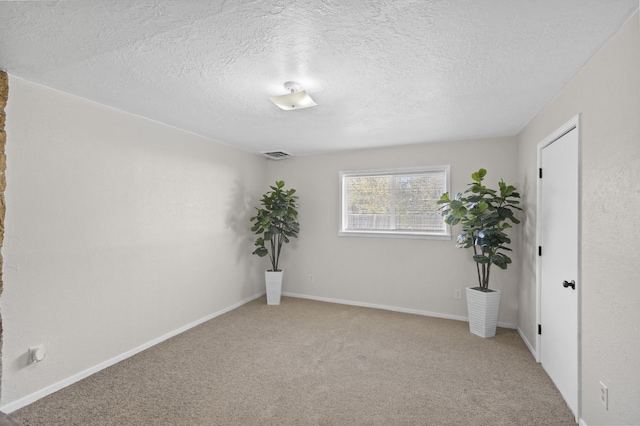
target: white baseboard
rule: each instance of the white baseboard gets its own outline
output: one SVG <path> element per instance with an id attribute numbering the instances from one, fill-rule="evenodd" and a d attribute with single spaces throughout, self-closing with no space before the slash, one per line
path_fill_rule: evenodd
<path id="1" fill-rule="evenodd" d="M 527 347 L 532 354 L 535 360 L 536 359 L 537 360 L 536 350 L 534 348 L 527 339 L 522 331 L 518 326 L 517 329 L 517 330 L 521 338 L 524 342 Z"/>
<path id="2" fill-rule="evenodd" d="M 153 346 L 203 323 L 237 308 L 256 299 L 265 295 L 264 291 L 260 293 L 243 300 L 235 304 L 213 313 L 193 322 L 168 333 L 144 344 L 71 376 L 24 397 L 0 407 L 0 411 L 8 414 L 32 403 L 55 392 L 117 363 L 141 352 Z"/>
<path id="3" fill-rule="evenodd" d="M 285 292 L 281 295 L 291 297 L 307 299 L 333 303 L 372 308 L 419 315 L 440 318 L 449 319 L 468 322 L 468 317 L 459 316 L 426 311 L 395 307 L 391 306 L 359 302 L 354 301 L 337 299 L 315 296 Z M 502 322 L 498 322 L 498 326 L 504 328 L 517 329 L 516 325 Z"/>

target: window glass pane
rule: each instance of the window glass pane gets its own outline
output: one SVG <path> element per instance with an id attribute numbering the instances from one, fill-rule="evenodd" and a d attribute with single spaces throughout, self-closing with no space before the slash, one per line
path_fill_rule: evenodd
<path id="1" fill-rule="evenodd" d="M 418 231 L 443 231 L 443 219 L 438 209 L 437 201 L 444 192 L 444 173 L 430 173 L 417 175 L 400 175 L 395 177 L 395 229 Z"/>
<path id="2" fill-rule="evenodd" d="M 383 170 L 378 173 L 374 171 L 350 172 L 341 172 L 342 197 L 340 235 L 385 235 L 450 237 L 449 227 L 445 224 L 438 208 L 437 202 L 442 194 L 448 190 L 448 166 L 412 169 Z"/>
<path id="3" fill-rule="evenodd" d="M 348 220 L 347 229 L 360 230 L 385 229 L 391 229 L 391 178 L 390 176 L 355 176 L 347 178 L 347 206 L 348 210 L 347 215 Z"/>

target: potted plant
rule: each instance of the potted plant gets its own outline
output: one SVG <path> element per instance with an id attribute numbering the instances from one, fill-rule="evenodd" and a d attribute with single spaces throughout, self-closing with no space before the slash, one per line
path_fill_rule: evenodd
<path id="1" fill-rule="evenodd" d="M 442 215 L 446 223 L 452 226 L 462 224 L 462 232 L 457 236 L 456 248 L 473 248 L 473 259 L 476 264 L 478 287 L 467 287 L 466 291 L 470 326 L 471 332 L 482 337 L 491 337 L 495 335 L 500 299 L 500 291 L 488 288 L 492 264 L 501 269 L 506 269 L 513 260 L 505 253 L 512 250 L 507 246 L 511 241 L 505 231 L 521 221 L 514 217 L 514 210 L 522 210 L 518 205 L 520 196 L 515 187 L 500 181 L 498 190 L 490 189 L 482 184 L 487 171 L 482 168 L 471 175 L 473 181 L 464 193 L 457 193 L 452 200 L 448 193 L 443 194 L 438 202 L 441 206 Z"/>
<path id="2" fill-rule="evenodd" d="M 299 228 L 297 206 L 296 202 L 298 198 L 295 194 L 295 189 L 284 190 L 285 181 L 276 181 L 274 186 L 270 186 L 271 190 L 263 195 L 260 208 L 256 207 L 257 214 L 249 219 L 253 224 L 250 230 L 259 236 L 255 243 L 256 249 L 251 253 L 263 257 L 269 255 L 271 265 L 271 269 L 265 272 L 267 303 L 272 306 L 280 303 L 283 276 L 283 272 L 279 267 L 279 260 L 283 244 L 288 243 L 290 239 L 298 236 Z"/>

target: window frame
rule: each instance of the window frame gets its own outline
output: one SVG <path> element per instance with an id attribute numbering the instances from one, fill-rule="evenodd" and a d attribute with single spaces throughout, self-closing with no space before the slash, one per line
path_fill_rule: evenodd
<path id="1" fill-rule="evenodd" d="M 426 239 L 439 240 L 451 240 L 451 226 L 446 224 L 443 218 L 444 231 L 440 232 L 426 231 L 384 230 L 349 230 L 345 229 L 347 222 L 347 212 L 345 208 L 347 195 L 345 190 L 346 178 L 351 177 L 381 176 L 414 174 L 438 172 L 444 172 L 445 176 L 445 192 L 450 192 L 450 165 L 439 165 L 435 166 L 408 167 L 344 171 L 339 171 L 339 226 L 338 235 L 350 237 L 371 237 L 394 238 Z"/>

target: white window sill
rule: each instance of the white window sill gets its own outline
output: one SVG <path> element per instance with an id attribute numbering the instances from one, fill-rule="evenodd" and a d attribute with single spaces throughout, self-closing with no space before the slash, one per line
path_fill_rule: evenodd
<path id="1" fill-rule="evenodd" d="M 390 231 L 338 231 L 338 236 L 343 237 L 388 238 L 426 239 L 435 240 L 452 240 L 451 234 L 443 233 L 420 233 L 412 232 Z"/>

